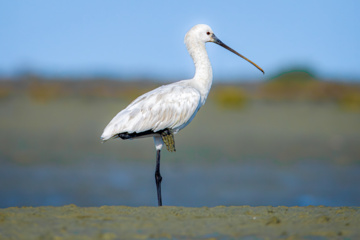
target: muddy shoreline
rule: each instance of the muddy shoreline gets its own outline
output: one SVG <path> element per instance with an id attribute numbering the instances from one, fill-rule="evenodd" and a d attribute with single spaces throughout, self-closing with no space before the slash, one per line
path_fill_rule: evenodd
<path id="1" fill-rule="evenodd" d="M 210 208 L 206 207 L 198 208 L 177 207 L 165 206 L 160 208 L 156 207 L 137 207 L 115 206 L 89 207 L 78 207 L 72 204 L 60 207 L 15 207 L 0 209 L 0 239 L 132 239 L 273 239 L 277 238 L 288 239 L 360 239 L 360 207 L 329 207 L 319 206 L 297 207 L 279 207 L 263 206 L 259 207 L 241 206 L 227 207 L 221 206 Z"/>

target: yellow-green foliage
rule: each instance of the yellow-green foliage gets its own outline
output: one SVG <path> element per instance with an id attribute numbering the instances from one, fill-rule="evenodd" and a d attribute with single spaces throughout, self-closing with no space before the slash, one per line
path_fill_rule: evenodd
<path id="1" fill-rule="evenodd" d="M 317 88 L 317 82 L 314 78 L 309 72 L 301 70 L 295 70 L 291 71 L 285 72 L 273 78 L 269 81 L 263 84 L 261 90 L 261 94 L 265 99 L 274 100 L 279 100 L 294 99 L 305 98 L 309 97 L 309 92 L 314 92 L 314 89 Z"/>
<path id="2" fill-rule="evenodd" d="M 89 98 L 117 98 L 121 96 L 121 94 L 120 90 L 116 87 L 110 86 L 105 85 L 107 84 L 96 84 L 94 85 L 85 83 L 78 91 L 80 96 L 82 97 Z"/>
<path id="3" fill-rule="evenodd" d="M 56 99 L 60 97 L 63 92 L 60 84 L 59 83 L 47 82 L 32 81 L 29 85 L 28 90 L 29 95 L 31 99 L 37 102 L 44 103 L 48 102 L 48 101 Z"/>
<path id="4" fill-rule="evenodd" d="M 261 98 L 269 100 L 307 100 L 318 102 L 331 101 L 338 104 L 343 110 L 352 111 L 360 111 L 360 86 L 355 84 L 349 84 L 338 82 L 333 82 L 316 80 L 311 74 L 305 71 L 293 71 L 284 73 L 263 84 L 260 90 L 260 94 Z"/>
<path id="5" fill-rule="evenodd" d="M 278 76 L 263 84 L 260 89 L 260 94 L 261 98 L 269 100 L 299 100 L 322 101 L 332 101 L 337 102 L 341 99 L 346 99 L 350 98 L 352 99 L 355 97 L 346 97 L 347 95 L 352 96 L 357 92 L 359 92 L 359 89 L 357 90 L 351 85 L 338 82 L 332 82 L 316 80 L 313 75 L 305 71 L 289 71 L 291 72 L 286 72 Z"/>
<path id="6" fill-rule="evenodd" d="M 275 81 L 273 82 L 269 82 L 264 84 L 261 89 L 261 94 L 263 98 L 270 100 L 301 100 L 322 101 L 337 100 L 346 89 L 346 86 L 336 83 L 316 81 L 306 82 L 279 82 Z"/>
<path id="7" fill-rule="evenodd" d="M 77 91 L 73 91 L 74 93 L 79 92 L 82 97 L 91 98 L 116 98 L 123 99 L 127 101 L 133 100 L 137 97 L 146 92 L 156 87 L 156 85 L 143 82 L 129 82 L 113 81 L 109 81 L 105 79 L 101 80 L 84 81 Z"/>
<path id="8" fill-rule="evenodd" d="M 287 71 L 283 72 L 276 76 L 271 79 L 271 81 L 281 82 L 285 83 L 296 82 L 301 82 L 301 83 L 305 82 L 314 81 L 315 79 L 314 75 L 309 71 L 307 70 L 289 70 L 291 71 Z"/>
<path id="9" fill-rule="evenodd" d="M 231 84 L 215 85 L 210 93 L 209 99 L 215 102 L 220 108 L 227 109 L 240 109 L 246 105 L 249 100 L 271 100 L 282 101 L 295 100 L 321 102 L 330 101 L 339 104 L 343 110 L 355 110 L 360 108 L 360 85 L 338 82 L 334 82 L 317 80 L 313 75 L 305 71 L 290 71 L 279 75 L 271 80 L 261 83 L 249 83 L 241 85 Z M 120 99 L 129 102 L 142 94 L 155 88 L 162 84 L 143 80 L 125 81 L 120 81 L 108 79 L 45 79 L 35 76 L 28 76 L 18 81 L 6 80 L 0 81 L 0 99 L 6 99 L 9 95 L 26 94 L 32 101 L 44 103 L 66 97 L 81 97 L 85 99 L 112 98 Z"/>
<path id="10" fill-rule="evenodd" d="M 360 91 L 358 88 L 358 91 L 350 91 L 342 96 L 339 100 L 338 102 L 341 108 L 348 111 L 360 111 Z"/>
<path id="11" fill-rule="evenodd" d="M 244 107 L 247 102 L 248 99 L 246 94 L 242 88 L 238 86 L 218 86 L 214 88 L 212 95 L 214 96 L 213 98 L 218 105 L 222 108 L 231 109 L 240 109 Z"/>
<path id="12" fill-rule="evenodd" d="M 65 97 L 82 97 L 87 99 L 106 98 L 120 98 L 129 101 L 133 100 L 140 95 L 156 87 L 156 85 L 152 83 L 138 82 L 131 82 L 111 81 L 104 79 L 74 80 L 72 81 L 68 79 L 45 80 L 37 78 L 30 78 L 18 83 L 18 84 L 23 86 L 23 88 L 32 100 L 43 103 Z M 2 93 L 0 88 L 0 98 Z"/>

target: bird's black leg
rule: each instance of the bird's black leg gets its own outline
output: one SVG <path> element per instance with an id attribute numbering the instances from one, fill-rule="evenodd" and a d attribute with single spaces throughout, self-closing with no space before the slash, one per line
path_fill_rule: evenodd
<path id="1" fill-rule="evenodd" d="M 156 161 L 156 165 L 155 176 L 157 191 L 158 202 L 158 206 L 162 206 L 161 188 L 162 175 L 161 177 L 160 172 L 160 151 L 162 150 L 157 150 Z"/>

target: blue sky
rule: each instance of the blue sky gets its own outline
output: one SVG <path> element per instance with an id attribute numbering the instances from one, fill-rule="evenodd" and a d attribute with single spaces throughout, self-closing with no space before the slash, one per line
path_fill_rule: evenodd
<path id="1" fill-rule="evenodd" d="M 191 78 L 194 72 L 194 67 L 183 42 L 184 35 L 194 24 L 203 23 L 210 25 L 218 37 L 225 43 L 261 66 L 267 72 L 264 76 L 254 67 L 240 58 L 217 45 L 208 42 L 207 47 L 212 64 L 215 79 L 230 78 L 250 78 L 254 80 L 262 80 L 272 76 L 282 70 L 295 66 L 310 68 L 318 75 L 325 78 L 339 78 L 349 80 L 360 79 L 360 1 L 305 0 L 301 1 L 279 0 L 267 1 L 263 0 L 255 1 L 134 1 L 86 1 L 15 0 L 0 2 L 0 74 L 7 75 L 23 70 L 30 70 L 63 75 L 80 74 L 114 74 L 124 77 L 139 77 L 156 78 L 166 81 L 172 81 L 178 79 Z"/>

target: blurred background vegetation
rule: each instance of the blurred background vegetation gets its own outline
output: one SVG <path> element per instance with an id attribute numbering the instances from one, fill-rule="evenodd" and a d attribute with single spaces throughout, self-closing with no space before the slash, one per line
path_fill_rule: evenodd
<path id="1" fill-rule="evenodd" d="M 323 102 L 334 103 L 344 110 L 355 111 L 360 111 L 360 84 L 355 81 L 350 82 L 327 79 L 319 79 L 308 70 L 300 69 L 291 69 L 280 73 L 263 82 L 255 82 L 237 81 L 237 84 L 233 79 L 230 83 L 226 81 L 216 81 L 210 93 L 210 101 L 214 102 L 219 108 L 238 110 L 255 101 L 273 102 L 280 101 L 293 101 L 317 103 Z M 149 80 L 135 79 L 130 80 L 105 78 L 90 78 L 86 79 L 82 78 L 49 78 L 34 74 L 25 74 L 18 77 L 10 79 L 0 77 L 0 99 L 4 100 L 16 97 L 25 96 L 35 103 L 49 104 L 53 101 L 60 100 L 69 97 L 76 98 L 99 99 L 121 99 L 127 101 L 132 101 L 138 96 L 150 90 L 166 83 Z"/>
<path id="2" fill-rule="evenodd" d="M 360 125 L 360 84 L 319 79 L 306 69 L 283 71 L 269 80 L 259 83 L 250 82 L 214 84 L 207 103 L 189 127 L 176 137 L 180 140 L 190 138 L 187 149 L 179 144 L 179 149 L 185 148 L 184 156 L 198 148 L 205 148 L 199 154 L 205 159 L 209 156 L 215 160 L 221 153 L 227 156 L 231 153 L 236 161 L 244 160 L 242 156 L 262 157 L 274 159 L 278 158 L 278 147 L 283 148 L 283 144 L 306 137 L 307 142 L 288 147 L 289 150 L 295 148 L 299 150 L 285 155 L 287 160 L 306 158 L 322 158 L 326 156 L 333 160 L 338 157 L 328 142 L 339 142 L 338 150 L 349 147 L 354 149 L 343 149 L 343 159 L 360 162 Z M 0 128 L 1 132 L 1 159 L 6 159 L 10 161 L 33 162 L 61 159 L 58 155 L 70 155 L 61 161 L 77 159 L 70 154 L 76 153 L 85 157 L 94 154 L 94 150 L 101 155 L 116 158 L 119 150 L 127 142 L 116 142 L 117 148 L 108 149 L 111 144 L 99 145 L 99 137 L 103 129 L 113 116 L 138 96 L 164 83 L 147 80 L 130 80 L 97 78 L 91 79 L 65 79 L 55 78 L 49 79 L 33 74 L 24 74 L 15 79 L 0 79 L 0 103 L 2 115 Z M 142 158 L 149 159 L 150 148 L 145 154 L 136 151 L 137 144 L 130 144 L 131 148 Z M 200 138 L 213 139 L 213 144 L 222 143 L 213 149 Z M 314 151 L 307 147 L 316 141 L 318 153 L 313 156 Z M 245 148 L 234 146 L 234 142 L 243 142 Z M 131 159 L 136 156 L 130 151 L 125 156 Z M 182 158 L 178 151 L 174 158 Z M 229 136 L 233 139 L 219 141 Z M 153 144 L 149 139 L 146 144 Z M 56 145 L 62 141 L 64 145 Z M 206 129 L 196 129 L 201 126 Z M 68 150 L 65 145 L 71 145 Z M 269 146 L 274 146 L 270 152 Z M 197 140 L 195 136 L 201 136 Z M 327 130 L 323 130 L 325 125 Z"/>

